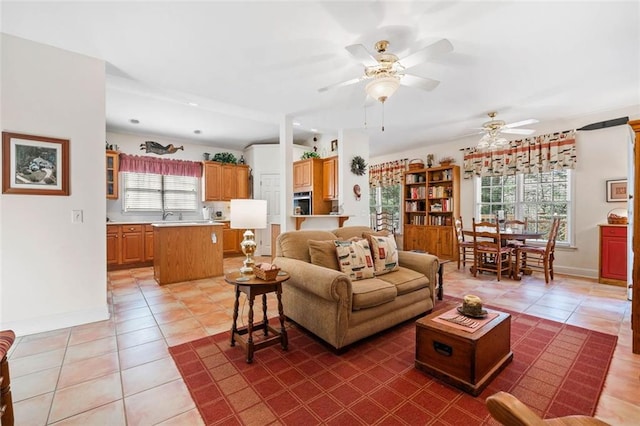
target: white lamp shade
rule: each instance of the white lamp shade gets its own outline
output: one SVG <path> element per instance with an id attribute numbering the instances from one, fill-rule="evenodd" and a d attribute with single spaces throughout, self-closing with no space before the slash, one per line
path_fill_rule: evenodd
<path id="1" fill-rule="evenodd" d="M 365 89 L 368 95 L 374 99 L 383 102 L 388 98 L 393 95 L 398 88 L 400 84 L 399 79 L 396 77 L 387 76 L 389 77 L 380 77 L 376 78 L 367 84 Z"/>
<path id="2" fill-rule="evenodd" d="M 230 227 L 236 229 L 264 229 L 267 225 L 267 200 L 245 199 L 232 199 L 230 202 Z"/>

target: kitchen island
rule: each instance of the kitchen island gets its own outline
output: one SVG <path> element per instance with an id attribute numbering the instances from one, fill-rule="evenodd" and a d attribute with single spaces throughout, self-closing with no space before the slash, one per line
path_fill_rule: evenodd
<path id="1" fill-rule="evenodd" d="M 159 285 L 219 276 L 223 275 L 223 224 L 214 222 L 163 222 L 151 224 L 153 228 L 154 258 L 154 278 Z"/>
<path id="2" fill-rule="evenodd" d="M 334 218 L 338 219 L 338 227 L 342 227 L 345 221 L 349 219 L 352 216 L 348 215 L 326 214 L 322 215 L 292 215 L 291 217 L 295 218 L 296 225 L 296 230 L 300 230 L 302 222 L 303 222 L 307 219 L 320 218 Z"/>

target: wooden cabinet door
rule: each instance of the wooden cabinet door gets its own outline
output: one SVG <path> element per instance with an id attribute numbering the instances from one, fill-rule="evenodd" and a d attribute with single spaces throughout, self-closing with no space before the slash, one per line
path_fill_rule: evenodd
<path id="1" fill-rule="evenodd" d="M 626 284 L 627 278 L 627 232 L 626 227 L 606 226 L 600 226 L 601 238 L 601 269 L 600 273 L 601 281 L 612 280 L 619 280 Z"/>
<path id="2" fill-rule="evenodd" d="M 456 253 L 455 248 L 453 231 L 451 227 L 447 227 L 439 229 L 439 252 L 438 256 L 449 259 L 453 259 Z"/>
<path id="3" fill-rule="evenodd" d="M 226 201 L 236 198 L 236 182 L 237 178 L 236 173 L 236 165 L 224 164 L 222 167 L 222 199 Z"/>
<path id="4" fill-rule="evenodd" d="M 122 237 L 121 242 L 121 263 L 135 263 L 144 261 L 144 238 L 142 229 L 142 225 L 123 225 L 121 228 L 121 233 Z"/>
<path id="5" fill-rule="evenodd" d="M 144 239 L 145 243 L 144 252 L 144 257 L 145 261 L 152 261 L 154 253 L 153 248 L 153 227 L 150 225 L 145 225 L 144 230 L 145 228 Z"/>
<path id="6" fill-rule="evenodd" d="M 236 198 L 241 199 L 248 199 L 250 191 L 249 190 L 249 166 L 244 165 L 236 166 Z"/>
<path id="7" fill-rule="evenodd" d="M 337 157 L 331 157 L 323 161 L 323 200 L 334 200 L 338 198 L 338 193 L 337 189 L 338 185 L 338 178 Z"/>
<path id="8" fill-rule="evenodd" d="M 204 188 L 203 192 L 204 196 L 204 201 L 218 201 L 222 199 L 222 166 L 220 163 L 212 162 L 204 162 L 204 175 L 203 179 L 204 183 Z"/>
<path id="9" fill-rule="evenodd" d="M 440 244 L 439 240 L 440 234 L 440 230 L 435 227 L 426 227 L 425 230 L 425 246 L 424 250 L 430 254 L 438 256 L 440 255 Z"/>
<path id="10" fill-rule="evenodd" d="M 106 261 L 107 265 L 113 265 L 119 263 L 120 253 L 120 226 L 114 225 L 107 225 L 106 244 Z"/>
<path id="11" fill-rule="evenodd" d="M 240 244 L 240 240 L 238 239 L 239 231 L 235 229 L 223 229 L 223 254 L 235 254 L 241 252 Z M 245 231 L 239 230 L 243 232 Z"/>
<path id="12" fill-rule="evenodd" d="M 118 184 L 119 154 L 114 151 L 106 151 L 106 199 L 118 199 Z"/>
<path id="13" fill-rule="evenodd" d="M 294 192 L 303 192 L 312 191 L 313 177 L 312 163 L 311 159 L 294 162 L 293 168 L 293 186 Z"/>
<path id="14" fill-rule="evenodd" d="M 408 251 L 413 250 L 427 251 L 427 235 L 426 230 L 424 226 L 414 225 L 405 225 L 404 230 L 404 238 L 403 236 L 404 250 Z"/>

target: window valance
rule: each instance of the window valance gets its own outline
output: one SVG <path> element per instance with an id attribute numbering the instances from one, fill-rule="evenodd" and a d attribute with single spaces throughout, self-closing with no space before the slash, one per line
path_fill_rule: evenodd
<path id="1" fill-rule="evenodd" d="M 482 177 L 537 173 L 569 169 L 574 169 L 576 162 L 576 131 L 571 131 L 543 135 L 512 141 L 503 149 L 492 151 L 482 151 L 475 148 L 465 148 L 464 153 L 463 168 L 464 178 L 468 179 L 474 176 Z"/>
<path id="2" fill-rule="evenodd" d="M 408 159 L 402 159 L 369 166 L 369 184 L 371 188 L 380 187 L 384 187 L 391 186 L 403 183 L 403 172 L 407 170 L 408 166 Z"/>
<path id="3" fill-rule="evenodd" d="M 130 172 L 154 174 L 180 176 L 202 177 L 202 164 L 198 162 L 182 160 L 164 159 L 156 158 L 148 156 L 138 156 L 134 155 L 120 154 L 119 159 L 119 170 L 125 172 Z"/>

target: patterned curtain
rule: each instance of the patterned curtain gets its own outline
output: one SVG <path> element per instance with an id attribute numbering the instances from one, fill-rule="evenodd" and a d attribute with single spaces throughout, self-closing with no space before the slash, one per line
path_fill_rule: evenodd
<path id="1" fill-rule="evenodd" d="M 576 164 L 576 149 L 575 130 L 559 133 L 549 134 L 511 141 L 505 148 L 492 151 L 479 150 L 475 148 L 465 148 L 463 166 L 464 178 L 468 179 L 477 176 L 483 177 L 547 172 L 557 170 L 574 169 Z"/>
<path id="2" fill-rule="evenodd" d="M 138 156 L 134 155 L 120 154 L 119 159 L 119 165 L 120 171 L 127 172 L 131 172 L 155 174 L 181 176 L 202 177 L 202 164 L 198 162 L 182 160 L 163 159 L 147 156 Z"/>
<path id="3" fill-rule="evenodd" d="M 408 166 L 408 158 L 369 166 L 369 184 L 371 188 L 392 186 L 403 183 L 403 172 L 407 170 Z"/>

